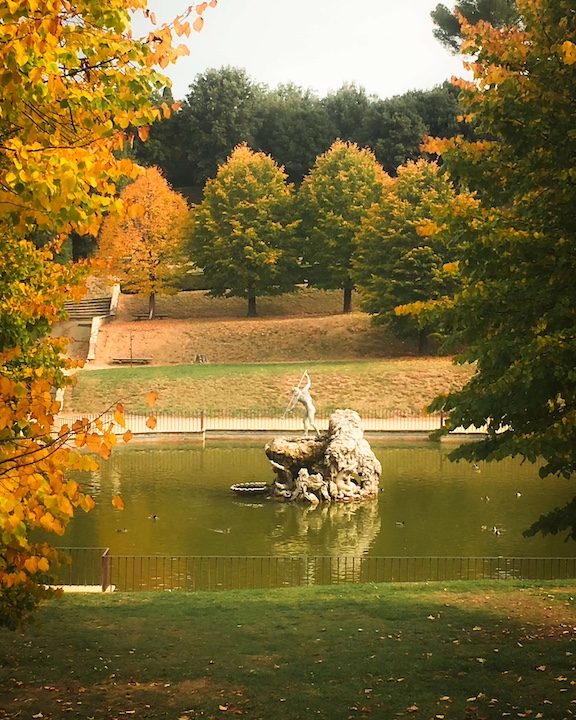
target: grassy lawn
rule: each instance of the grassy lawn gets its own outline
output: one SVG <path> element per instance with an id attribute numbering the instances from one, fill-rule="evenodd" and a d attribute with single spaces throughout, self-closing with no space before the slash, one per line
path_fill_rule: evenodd
<path id="1" fill-rule="evenodd" d="M 560 720 L 576 714 L 576 608 L 573 588 L 552 584 L 526 584 L 503 582 L 336 586 L 248 592 L 85 595 L 70 595 L 45 607 L 39 615 L 41 626 L 0 636 L 0 718 L 135 718 L 185 720 L 238 716 L 266 720 L 377 718 L 419 718 L 443 720 L 520 717 Z"/>
<path id="2" fill-rule="evenodd" d="M 146 413 L 145 396 L 151 388 L 160 393 L 156 411 L 184 414 L 216 409 L 257 410 L 284 409 L 289 402 L 292 387 L 298 383 L 304 370 L 308 369 L 311 376 L 313 397 L 318 411 L 332 410 L 341 407 L 351 407 L 358 410 L 381 410 L 418 413 L 439 393 L 461 385 L 471 374 L 470 368 L 454 366 L 449 358 L 404 358 L 357 362 L 327 362 L 214 365 L 179 365 L 155 367 L 126 367 L 101 370 L 86 370 L 79 373 L 77 386 L 70 392 L 66 402 L 67 411 L 99 412 L 120 399 L 129 412 Z"/>

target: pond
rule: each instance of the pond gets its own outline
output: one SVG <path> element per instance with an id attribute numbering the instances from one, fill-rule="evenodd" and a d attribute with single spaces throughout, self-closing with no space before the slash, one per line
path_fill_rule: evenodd
<path id="1" fill-rule="evenodd" d="M 536 467 L 511 459 L 478 467 L 448 461 L 446 444 L 406 441 L 371 441 L 372 446 L 383 467 L 380 498 L 360 504 L 320 506 L 285 504 L 232 493 L 230 485 L 237 482 L 271 481 L 274 477 L 264 452 L 264 442 L 244 441 L 224 442 L 208 441 L 205 447 L 199 444 L 138 445 L 119 449 L 83 485 L 96 501 L 96 508 L 88 514 L 78 512 L 58 545 L 73 547 L 109 547 L 113 555 L 156 555 L 275 556 L 298 555 L 346 556 L 457 556 L 574 557 L 576 547 L 561 536 L 525 538 L 521 534 L 543 513 L 566 503 L 575 491 L 568 481 L 556 478 L 540 480 Z M 110 501 L 120 492 L 127 506 L 122 512 L 114 508 Z"/>

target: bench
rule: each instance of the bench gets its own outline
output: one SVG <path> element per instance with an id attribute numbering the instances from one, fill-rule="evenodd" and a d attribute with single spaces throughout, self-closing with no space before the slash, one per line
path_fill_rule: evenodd
<path id="1" fill-rule="evenodd" d="M 134 320 L 138 321 L 149 320 L 149 314 L 145 313 L 147 314 L 137 314 L 133 315 Z M 155 314 L 154 318 L 152 319 L 156 320 L 160 319 L 164 319 L 168 317 L 167 315 L 161 315 Z"/>
<path id="2" fill-rule="evenodd" d="M 146 365 L 152 363 L 152 358 L 144 358 L 134 357 L 132 358 L 113 358 L 111 362 L 115 364 L 127 364 Z"/>

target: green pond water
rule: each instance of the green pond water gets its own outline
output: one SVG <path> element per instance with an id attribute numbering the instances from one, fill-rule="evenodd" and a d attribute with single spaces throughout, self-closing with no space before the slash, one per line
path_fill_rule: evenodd
<path id="1" fill-rule="evenodd" d="M 285 555 L 460 556 L 570 557 L 576 555 L 576 546 L 561 536 L 524 538 L 521 533 L 542 514 L 570 500 L 575 489 L 568 481 L 559 478 L 539 479 L 536 467 L 513 460 L 481 465 L 479 471 L 467 464 L 450 462 L 447 458 L 448 447 L 427 442 L 378 441 L 371 444 L 383 467 L 380 498 L 360 504 L 319 506 L 315 510 L 306 505 L 287 504 L 234 494 L 229 487 L 236 482 L 271 481 L 274 477 L 264 452 L 264 442 L 207 442 L 205 448 L 198 444 L 143 445 L 119 449 L 82 485 L 96 500 L 96 508 L 88 514 L 80 512 L 57 544 L 69 547 L 109 547 L 113 555 L 227 555 L 281 556 Z M 127 506 L 122 512 L 114 508 L 110 501 L 120 492 Z M 494 526 L 500 530 L 499 536 L 491 530 Z"/>

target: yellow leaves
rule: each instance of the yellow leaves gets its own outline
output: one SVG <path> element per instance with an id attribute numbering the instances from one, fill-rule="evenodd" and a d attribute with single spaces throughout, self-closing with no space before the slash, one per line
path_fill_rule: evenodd
<path id="1" fill-rule="evenodd" d="M 125 429 L 126 425 L 124 414 L 124 407 L 119 403 L 116 407 L 114 414 L 114 422 L 121 427 Z"/>
<path id="2" fill-rule="evenodd" d="M 123 441 L 126 443 L 130 442 L 130 441 L 133 437 L 133 432 L 132 434 L 131 430 L 127 430 L 124 434 L 123 437 Z"/>
<path id="3" fill-rule="evenodd" d="M 456 274 L 458 273 L 460 269 L 460 265 L 459 261 L 454 261 L 456 262 L 445 263 L 442 268 L 445 273 L 450 274 Z"/>
<path id="4" fill-rule="evenodd" d="M 48 560 L 44 557 L 30 556 L 25 560 L 24 565 L 25 569 L 31 574 L 38 572 L 47 572 L 50 566 Z"/>
<path id="5" fill-rule="evenodd" d="M 202 29 L 204 25 L 204 21 L 203 17 L 199 16 L 194 20 L 192 27 L 196 32 L 200 32 Z"/>
<path id="6" fill-rule="evenodd" d="M 576 63 L 576 44 L 570 41 L 565 41 L 561 46 L 562 58 L 565 63 L 569 65 Z"/>
<path id="7" fill-rule="evenodd" d="M 158 393 L 155 391 L 151 391 L 147 394 L 146 398 L 146 402 L 150 407 L 154 406 L 158 398 Z"/>
<path id="8" fill-rule="evenodd" d="M 150 416 L 149 416 L 146 422 L 146 426 L 151 430 L 153 430 L 156 428 L 157 422 L 156 418 L 152 415 Z"/>
<path id="9" fill-rule="evenodd" d="M 93 499 L 89 496 L 86 495 L 81 497 L 79 504 L 79 507 L 87 513 L 95 507 L 95 503 Z"/>
<path id="10" fill-rule="evenodd" d="M 117 495 L 111 500 L 112 506 L 121 511 L 125 509 L 125 504 L 121 496 Z"/>
<path id="11" fill-rule="evenodd" d="M 428 221 L 417 225 L 416 230 L 417 234 L 422 237 L 429 237 L 434 235 L 438 233 L 440 229 L 436 223 L 431 221 Z"/>

